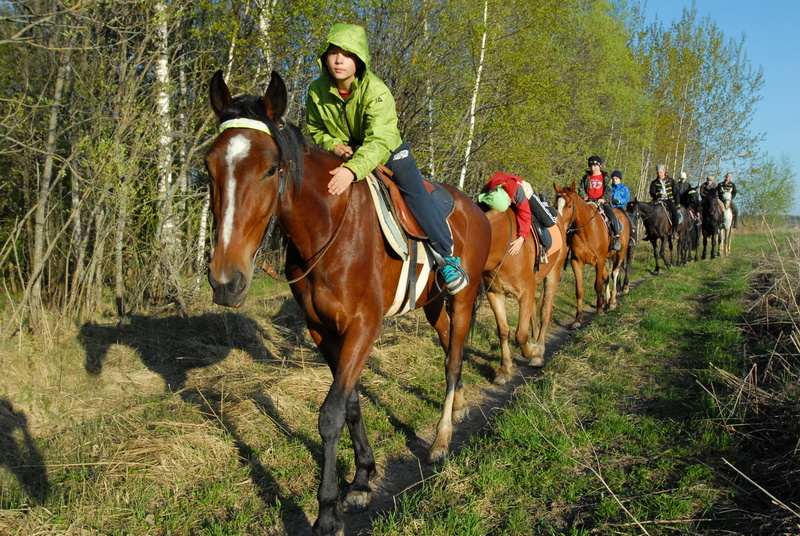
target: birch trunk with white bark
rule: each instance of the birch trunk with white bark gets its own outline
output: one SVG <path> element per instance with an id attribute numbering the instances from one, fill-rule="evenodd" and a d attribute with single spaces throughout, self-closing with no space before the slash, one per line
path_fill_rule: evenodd
<path id="1" fill-rule="evenodd" d="M 486 0 L 484 6 L 483 24 L 484 28 L 481 45 L 480 54 L 476 78 L 470 109 L 470 125 L 464 162 L 458 183 L 458 187 L 463 190 L 470 157 L 475 128 L 475 117 L 478 97 L 486 47 L 488 12 L 488 0 Z"/>

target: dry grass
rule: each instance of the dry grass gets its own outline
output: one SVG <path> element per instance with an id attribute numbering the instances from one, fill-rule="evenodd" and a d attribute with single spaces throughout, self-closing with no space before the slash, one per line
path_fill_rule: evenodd
<path id="1" fill-rule="evenodd" d="M 800 431 L 800 308 L 797 303 L 800 296 L 800 238 L 794 234 L 771 238 L 771 246 L 759 257 L 752 279 L 751 300 L 747 317 L 740 326 L 749 343 L 744 350 L 745 375 L 737 376 L 718 368 L 714 368 L 716 379 L 727 386 L 730 394 L 723 398 L 718 397 L 718 405 L 725 410 L 720 417 L 751 461 L 747 474 L 752 486 L 741 490 L 741 499 L 752 506 L 753 511 L 769 511 L 763 521 L 762 534 L 790 534 L 800 530 Z"/>
<path id="2" fill-rule="evenodd" d="M 193 534 L 196 526 L 226 526 L 222 533 L 293 534 L 315 517 L 318 462 L 322 450 L 317 430 L 318 409 L 330 386 L 330 374 L 307 333 L 302 314 L 285 287 L 262 281 L 242 310 L 207 309 L 208 301 L 199 296 L 189 318 L 173 314 L 133 315 L 119 326 L 110 314 L 105 321 L 57 331 L 41 339 L 19 333 L 0 345 L 0 486 L 0 534 Z M 364 412 L 379 468 L 394 459 L 408 457 L 417 435 L 431 435 L 444 398 L 443 353 L 422 312 L 387 321 L 360 382 Z M 464 370 L 468 401 L 475 405 L 487 383 L 486 372 L 497 363 L 485 347 Z M 347 476 L 353 469 L 345 431 L 339 470 Z M 494 339 L 493 320 L 487 306 L 481 315 Z"/>

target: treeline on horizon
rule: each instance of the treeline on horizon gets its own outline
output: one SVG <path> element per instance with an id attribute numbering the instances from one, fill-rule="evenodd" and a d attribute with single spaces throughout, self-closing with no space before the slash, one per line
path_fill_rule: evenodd
<path id="1" fill-rule="evenodd" d="M 0 328 L 5 336 L 20 329 L 41 330 L 48 310 L 70 319 L 92 320 L 113 294 L 119 315 L 155 304 L 173 303 L 182 310 L 204 282 L 209 243 L 208 182 L 202 157 L 214 135 L 215 120 L 208 104 L 208 80 L 220 68 L 234 93 L 263 93 L 273 69 L 286 80 L 290 99 L 288 119 L 303 126 L 306 87 L 320 72 L 316 62 L 321 42 L 333 22 L 349 22 L 365 25 L 370 39 L 372 68 L 393 90 L 404 136 L 411 144 L 421 168 L 433 179 L 458 185 L 471 196 L 495 170 L 521 175 L 543 193 L 582 177 L 589 154 L 602 155 L 609 170 L 620 169 L 634 194 L 643 199 L 657 164 L 665 164 L 672 177 L 685 170 L 695 185 L 708 174 L 736 173 L 740 210 L 757 218 L 783 217 L 794 203 L 793 169 L 787 157 L 760 153 L 761 134 L 749 129 L 764 83 L 761 70 L 747 59 L 745 37 L 727 37 L 711 18 L 699 18 L 695 8 L 684 11 L 680 21 L 647 23 L 637 2 L 594 0 L 523 0 L 519 2 L 423 0 L 332 2 L 281 0 L 167 2 L 162 0 L 61 2 L 0 2 L 0 118 L 3 140 L 0 146 L 0 274 L 10 315 Z"/>

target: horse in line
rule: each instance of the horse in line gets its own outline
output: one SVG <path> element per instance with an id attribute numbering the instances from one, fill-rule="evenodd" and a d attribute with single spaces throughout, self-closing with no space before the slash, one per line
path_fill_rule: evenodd
<path id="1" fill-rule="evenodd" d="M 702 199 L 697 189 L 690 185 L 689 189 L 681 195 L 681 205 L 687 209 L 688 214 L 685 213 L 684 218 L 688 215 L 690 224 L 686 226 L 685 232 L 679 245 L 679 256 L 680 262 L 684 264 L 691 261 L 697 261 L 698 257 L 700 238 L 702 231 Z"/>
<path id="2" fill-rule="evenodd" d="M 621 250 L 612 250 L 611 245 L 611 236 L 602 215 L 602 210 L 595 204 L 586 202 L 577 193 L 575 180 L 569 187 L 560 187 L 554 183 L 557 200 L 557 208 L 560 214 L 572 213 L 567 224 L 568 243 L 571 251 L 571 266 L 575 277 L 576 291 L 576 317 L 571 326 L 574 330 L 581 326 L 583 315 L 583 266 L 590 263 L 595 269 L 596 311 L 598 315 L 603 315 L 606 309 L 613 310 L 617 305 L 617 292 L 620 273 L 625 264 L 630 235 L 630 222 L 618 208 L 613 210 L 623 226 L 620 235 Z M 607 268 L 606 261 L 611 258 L 611 271 Z"/>
<path id="3" fill-rule="evenodd" d="M 703 241 L 702 260 L 707 259 L 707 250 L 709 238 L 711 243 L 710 248 L 710 255 L 712 260 L 718 256 L 721 243 L 722 234 L 722 230 L 725 224 L 724 208 L 721 204 L 718 197 L 718 192 L 716 188 L 709 188 L 702 200 L 702 231 Z"/>
<path id="4" fill-rule="evenodd" d="M 519 312 L 515 340 L 529 366 L 540 367 L 544 365 L 546 335 L 552 316 L 554 301 L 568 251 L 566 239 L 566 232 L 563 221 L 571 216 L 560 215 L 556 225 L 549 228 L 550 232 L 560 234 L 561 248 L 549 254 L 547 263 L 539 263 L 536 241 L 532 237 L 524 242 L 518 255 L 507 255 L 508 244 L 517 234 L 516 218 L 513 209 L 509 208 L 504 212 L 489 210 L 486 214 L 492 228 L 492 244 L 483 277 L 489 303 L 494 315 L 501 346 L 501 363 L 495 374 L 494 384 L 505 385 L 512 378 L 513 364 L 509 343 L 510 329 L 506 313 L 505 296 L 512 296 L 518 300 Z M 537 288 L 540 281 L 543 286 L 537 303 Z"/>
<path id="5" fill-rule="evenodd" d="M 732 228 L 733 218 L 733 212 L 731 207 L 732 197 L 730 190 L 722 190 L 720 196 L 723 207 L 723 223 L 720 236 L 720 255 L 726 255 L 730 254 L 731 241 L 733 232 Z"/>
<path id="6" fill-rule="evenodd" d="M 651 242 L 655 264 L 653 273 L 657 275 L 660 271 L 659 258 L 663 263 L 665 268 L 672 267 L 673 251 L 672 226 L 667 209 L 662 203 L 654 202 L 642 202 L 635 200 L 629 202 L 626 206 L 626 211 L 638 214 L 641 218 L 645 231 L 645 236 L 643 240 Z M 670 259 L 666 259 L 666 245 L 669 245 Z"/>
<path id="7" fill-rule="evenodd" d="M 215 304 L 235 307 L 241 305 L 248 294 L 257 254 L 275 226 L 287 239 L 285 271 L 294 298 L 305 313 L 307 329 L 331 371 L 333 381 L 319 411 L 319 430 L 322 440 L 321 478 L 318 493 L 319 513 L 313 527 L 314 535 L 329 536 L 344 533 L 343 509 L 366 510 L 372 495 L 370 481 L 377 469 L 367 435 L 356 385 L 400 284 L 405 282 L 403 261 L 385 244 L 366 180 L 357 182 L 339 197 L 328 194 L 329 171 L 342 164 L 342 159 L 312 144 L 295 125 L 283 120 L 289 98 L 282 78 L 274 71 L 265 94 L 232 97 L 220 70 L 210 80 L 210 101 L 221 127 L 205 158 L 211 181 L 212 212 L 215 225 L 214 246 L 208 274 Z M 411 296 L 414 306 L 423 308 L 428 322 L 435 328 L 445 355 L 446 393 L 435 439 L 428 454 L 431 463 L 447 456 L 454 423 L 466 412 L 461 374 L 463 348 L 472 321 L 476 299 L 490 247 L 491 227 L 480 208 L 457 189 L 443 184 L 455 204 L 449 219 L 455 242 L 454 248 L 471 283 L 449 299 L 442 290 L 443 283 L 436 270 L 420 271 L 417 297 Z M 337 449 L 345 423 L 349 430 L 355 457 L 355 475 L 341 501 L 337 475 Z"/>

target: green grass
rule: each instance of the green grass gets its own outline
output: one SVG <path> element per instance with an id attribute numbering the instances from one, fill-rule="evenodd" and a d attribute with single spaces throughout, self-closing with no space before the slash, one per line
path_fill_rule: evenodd
<path id="1" fill-rule="evenodd" d="M 550 361 L 540 378 L 523 388 L 515 405 L 499 418 L 491 434 L 475 440 L 468 452 L 447 462 L 434 483 L 404 504 L 404 508 L 381 521 L 375 535 L 445 534 L 454 510 L 467 517 L 484 519 L 480 526 L 460 532 L 467 535 L 572 534 L 665 534 L 749 530 L 753 527 L 726 508 L 737 490 L 724 475 L 720 458 L 737 459 L 736 447 L 725 427 L 719 425 L 718 398 L 709 395 L 708 389 L 723 389 L 711 384 L 710 364 L 738 374 L 742 373 L 742 336 L 736 325 L 744 313 L 744 300 L 753 260 L 760 246 L 758 237 L 744 236 L 737 240 L 735 256 L 694 264 L 643 281 L 615 313 L 596 318 Z"/>
<path id="2" fill-rule="evenodd" d="M 25 336 L 0 343 L 0 398 L 10 404 L 11 413 L 0 415 L 0 534 L 33 535 L 75 533 L 119 535 L 281 535 L 307 531 L 316 514 L 316 492 L 321 445 L 317 430 L 317 412 L 331 378 L 304 329 L 302 315 L 284 287 L 260 277 L 244 310 L 233 312 L 207 308 L 207 296 L 197 296 L 198 309 L 189 320 L 170 314 L 137 316 L 118 329 L 111 315 L 105 324 L 80 326 L 50 335 L 49 341 Z M 693 264 L 650 278 L 651 253 L 640 247 L 633 279 L 644 279 L 613 313 L 596 317 L 572 337 L 539 374 L 519 389 L 513 405 L 496 416 L 491 428 L 439 467 L 421 491 L 398 497 L 399 507 L 376 521 L 375 535 L 418 535 L 643 534 L 690 534 L 725 530 L 746 532 L 747 523 L 731 516 L 738 491 L 720 462 L 722 457 L 735 463 L 744 456 L 730 428 L 743 418 L 744 408 L 721 406 L 722 385 L 712 366 L 740 375 L 746 342 L 737 326 L 744 314 L 752 262 L 762 246 L 758 235 L 743 235 L 735 240 L 735 256 Z M 436 424 L 444 395 L 443 356 L 433 332 L 419 313 L 387 321 L 361 379 L 362 406 L 378 464 L 407 455 L 417 433 Z M 464 369 L 468 404 L 492 381 L 499 353 L 493 317 L 484 303 L 468 345 Z M 574 318 L 574 278 L 567 268 L 556 300 L 554 320 L 564 326 Z M 349 436 L 345 431 L 339 451 L 338 472 L 348 478 L 354 470 Z M 586 270 L 587 305 L 593 302 L 592 273 Z M 47 486 L 48 494 L 36 494 L 36 484 Z M 517 315 L 509 299 L 511 324 Z"/>

